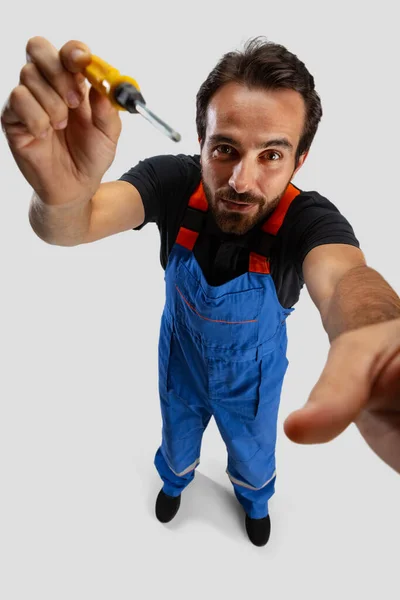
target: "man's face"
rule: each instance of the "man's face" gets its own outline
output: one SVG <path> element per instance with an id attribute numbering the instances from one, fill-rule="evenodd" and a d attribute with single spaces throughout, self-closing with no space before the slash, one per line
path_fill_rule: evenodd
<path id="1" fill-rule="evenodd" d="M 203 186 L 210 208 L 220 229 L 226 233 L 243 234 L 268 216 L 278 204 L 288 184 L 305 159 L 305 155 L 301 156 L 295 171 L 295 155 L 304 125 L 305 109 L 303 98 L 297 91 L 283 89 L 266 91 L 236 83 L 228 83 L 218 90 L 212 98 L 207 110 L 206 137 L 202 144 L 201 161 Z"/>

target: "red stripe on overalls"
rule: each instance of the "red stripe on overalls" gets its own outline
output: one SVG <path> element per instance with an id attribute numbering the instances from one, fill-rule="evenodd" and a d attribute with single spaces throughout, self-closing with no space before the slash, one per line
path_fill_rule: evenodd
<path id="1" fill-rule="evenodd" d="M 282 224 L 288 210 L 294 198 L 300 194 L 300 190 L 296 188 L 293 184 L 289 184 L 285 192 L 278 205 L 271 215 L 263 225 L 262 230 L 268 233 L 275 235 L 277 234 Z M 249 271 L 258 273 L 269 274 L 270 272 L 270 263 L 268 259 L 254 252 L 251 251 L 249 261 Z"/>

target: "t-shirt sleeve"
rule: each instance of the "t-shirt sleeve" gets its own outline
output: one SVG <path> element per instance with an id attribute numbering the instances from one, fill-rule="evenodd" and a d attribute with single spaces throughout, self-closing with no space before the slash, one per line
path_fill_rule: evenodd
<path id="1" fill-rule="evenodd" d="M 162 267 L 165 268 L 168 260 L 169 254 L 174 243 L 190 197 L 200 182 L 201 176 L 200 159 L 199 155 L 161 155 L 145 159 L 132 168 L 119 179 L 128 182 L 136 187 L 143 201 L 145 215 L 144 222 L 134 229 L 140 230 L 148 223 L 156 223 L 160 233 L 160 259 Z"/>
<path id="2" fill-rule="evenodd" d="M 177 199 L 183 194 L 190 176 L 187 164 L 187 158 L 183 155 L 160 155 L 143 160 L 120 177 L 120 181 L 127 181 L 136 187 L 143 201 L 145 216 L 143 224 L 134 229 L 139 230 L 148 223 L 157 223 L 159 229 L 168 217 L 167 211 L 174 211 Z"/>
<path id="3" fill-rule="evenodd" d="M 293 202 L 287 214 L 290 224 L 287 234 L 290 241 L 291 255 L 299 277 L 303 280 L 302 266 L 306 255 L 315 247 L 326 244 L 348 244 L 359 248 L 360 244 L 349 222 L 340 212 L 334 204 L 316 192 L 302 192 Z"/>

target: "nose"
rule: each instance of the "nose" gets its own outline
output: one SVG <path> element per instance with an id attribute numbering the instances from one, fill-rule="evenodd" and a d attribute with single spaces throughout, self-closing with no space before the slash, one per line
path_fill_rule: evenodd
<path id="1" fill-rule="evenodd" d="M 254 167 L 250 163 L 249 161 L 242 160 L 235 165 L 231 176 L 228 183 L 238 194 L 246 192 L 250 190 L 254 189 L 255 171 Z"/>

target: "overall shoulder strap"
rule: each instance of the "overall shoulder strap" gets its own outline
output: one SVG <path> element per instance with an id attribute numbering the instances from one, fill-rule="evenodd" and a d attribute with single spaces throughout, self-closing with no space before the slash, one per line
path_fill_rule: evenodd
<path id="1" fill-rule="evenodd" d="M 302 191 L 290 183 L 287 188 L 278 205 L 270 216 L 261 227 L 259 236 L 256 239 L 254 251 L 250 251 L 249 262 L 249 271 L 254 272 L 268 274 L 270 273 L 270 260 L 269 262 L 270 251 L 275 238 L 283 222 L 287 212 L 292 202 Z"/>
<path id="2" fill-rule="evenodd" d="M 185 247 L 192 251 L 203 226 L 208 209 L 208 204 L 201 181 L 198 186 L 190 198 L 183 220 L 176 239 L 176 243 Z"/>

